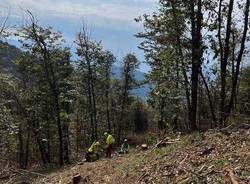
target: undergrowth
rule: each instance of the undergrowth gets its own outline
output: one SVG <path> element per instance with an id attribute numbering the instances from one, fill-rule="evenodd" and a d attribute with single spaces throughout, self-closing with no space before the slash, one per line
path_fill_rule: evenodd
<path id="1" fill-rule="evenodd" d="M 141 152 L 136 154 L 132 153 L 129 157 L 128 161 L 119 166 L 118 169 L 117 168 L 119 174 L 134 172 L 135 171 L 142 166 L 147 163 L 157 159 L 160 157 L 162 157 L 167 154 L 178 149 L 183 148 L 191 144 L 200 137 L 198 132 L 194 132 L 194 133 L 186 135 L 180 138 L 180 139 L 176 144 L 172 144 L 166 147 L 154 149 L 150 149 L 144 152 Z M 167 159 L 167 157 L 166 157 L 162 159 Z"/>

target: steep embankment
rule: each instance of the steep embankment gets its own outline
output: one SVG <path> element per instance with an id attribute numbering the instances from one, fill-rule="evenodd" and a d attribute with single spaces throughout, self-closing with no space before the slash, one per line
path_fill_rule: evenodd
<path id="1" fill-rule="evenodd" d="M 91 183 L 100 184 L 109 183 L 114 184 L 143 183 L 147 184 L 160 183 L 208 183 L 212 184 L 217 183 L 250 183 L 250 130 L 238 130 L 227 134 L 217 131 L 211 131 L 201 134 L 194 134 L 182 137 L 179 141 L 166 147 L 158 148 L 154 147 L 146 151 L 135 150 L 131 153 L 120 157 L 116 157 L 110 160 L 103 159 L 97 162 L 91 163 L 85 163 L 60 171 L 54 173 L 44 178 L 39 179 L 36 183 L 58 183 L 67 184 L 72 182 L 72 177 L 77 174 L 81 174 L 81 183 Z"/>

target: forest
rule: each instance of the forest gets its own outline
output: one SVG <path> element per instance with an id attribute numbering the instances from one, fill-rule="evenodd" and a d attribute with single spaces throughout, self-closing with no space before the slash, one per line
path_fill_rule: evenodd
<path id="1" fill-rule="evenodd" d="M 2 15 L 0 27 L 0 164 L 4 168 L 8 162 L 16 167 L 27 171 L 35 167 L 62 168 L 82 160 L 87 149 L 96 140 L 104 141 L 104 131 L 112 134 L 115 140 L 114 146 L 118 148 L 126 137 L 133 148 L 144 143 L 150 145 L 167 137 L 185 136 L 217 130 L 227 130 L 234 127 L 250 129 L 250 78 L 249 47 L 250 43 L 249 16 L 250 0 L 159 0 L 157 10 L 150 14 L 146 13 L 131 20 L 143 26 L 142 30 L 133 34 L 141 41 L 138 46 L 144 53 L 145 61 L 140 61 L 135 53 L 127 53 L 118 66 L 118 59 L 113 52 L 102 46 L 102 41 L 93 39 L 87 23 L 83 21 L 75 32 L 74 49 L 68 47 L 63 34 L 51 26 L 44 26 L 32 10 L 24 10 L 25 22 L 22 26 L 16 27 L 9 24 L 9 15 Z M 150 68 L 141 81 L 136 75 L 142 62 L 147 64 Z M 9 39 L 17 40 L 19 46 L 14 46 L 9 43 Z M 249 132 L 245 147 L 248 151 L 247 158 L 249 158 Z M 146 96 L 135 93 L 138 89 L 146 91 Z M 250 182 L 249 168 L 246 178 L 245 183 Z M 120 70 L 117 75 L 115 68 Z M 230 175 L 233 184 L 234 177 Z M 180 183 L 176 181 L 171 183 Z"/>

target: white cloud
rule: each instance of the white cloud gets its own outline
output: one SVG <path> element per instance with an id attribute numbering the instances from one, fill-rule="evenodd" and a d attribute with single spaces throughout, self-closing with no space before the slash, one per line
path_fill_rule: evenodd
<path id="1" fill-rule="evenodd" d="M 133 35 L 135 33 L 140 31 L 142 27 L 133 21 L 134 18 L 145 13 L 150 13 L 156 9 L 158 0 L 0 0 L 0 12 L 10 12 L 10 17 L 9 21 L 11 25 L 22 25 L 25 21 L 25 15 L 24 10 L 30 10 L 39 20 L 42 25 L 50 25 L 54 27 L 54 30 L 61 30 L 70 47 L 74 48 L 73 41 L 75 38 L 75 34 L 78 30 L 81 24 L 82 19 L 84 19 L 92 33 L 93 39 L 98 40 L 102 40 L 105 48 L 113 51 L 115 55 L 123 56 L 126 52 L 135 52 L 140 58 L 144 58 L 142 52 L 137 49 L 138 41 Z M 0 18 L 3 17 L 0 13 Z M 15 40 L 13 43 L 17 44 Z"/>
<path id="2" fill-rule="evenodd" d="M 61 17 L 67 19 L 78 19 L 84 17 L 88 17 L 95 16 L 107 18 L 114 20 L 124 21 L 128 22 L 128 21 L 132 22 L 134 18 L 153 9 L 154 3 L 158 0 L 0 0 L 1 4 L 0 9 L 10 8 L 13 15 L 11 16 L 22 16 L 23 12 L 21 8 L 30 10 L 35 13 L 38 17 L 43 18 L 43 17 L 47 18 L 51 16 Z"/>

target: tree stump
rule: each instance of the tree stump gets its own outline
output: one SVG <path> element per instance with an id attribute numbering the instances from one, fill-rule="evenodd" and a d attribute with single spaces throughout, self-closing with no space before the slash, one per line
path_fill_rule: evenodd
<path id="1" fill-rule="evenodd" d="M 77 175 L 74 175 L 72 180 L 73 184 L 79 184 L 81 181 L 81 175 L 79 174 L 75 174 Z"/>
<path id="2" fill-rule="evenodd" d="M 148 145 L 146 144 L 142 144 L 141 147 L 142 150 L 147 150 L 148 149 Z"/>

